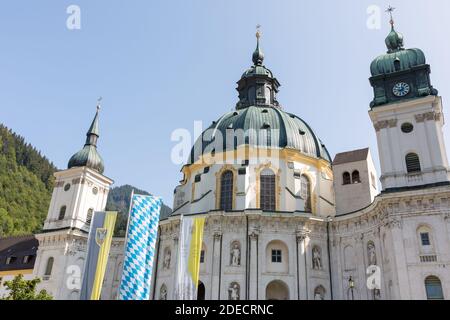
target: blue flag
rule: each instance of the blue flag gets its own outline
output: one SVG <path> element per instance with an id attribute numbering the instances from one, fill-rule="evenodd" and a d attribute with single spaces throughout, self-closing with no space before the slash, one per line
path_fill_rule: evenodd
<path id="1" fill-rule="evenodd" d="M 131 200 L 132 204 L 129 219 L 124 258 L 122 277 L 120 286 L 119 297 L 120 300 L 149 300 L 150 294 L 151 279 L 158 228 L 162 200 L 158 197 L 139 195 L 133 195 Z"/>

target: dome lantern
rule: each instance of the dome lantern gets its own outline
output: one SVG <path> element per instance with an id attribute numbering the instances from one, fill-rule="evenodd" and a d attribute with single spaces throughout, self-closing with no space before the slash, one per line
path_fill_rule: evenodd
<path id="1" fill-rule="evenodd" d="M 279 106 L 276 96 L 280 84 L 276 78 L 275 78 L 270 70 L 263 65 L 264 55 L 261 49 L 260 44 L 261 33 L 258 24 L 258 29 L 256 34 L 257 42 L 256 48 L 252 56 L 253 66 L 252 66 L 244 72 L 241 78 L 237 83 L 238 85 L 237 90 L 239 93 L 239 100 L 236 106 L 237 110 L 246 108 L 250 106 L 258 106 L 262 107 L 273 106 Z"/>

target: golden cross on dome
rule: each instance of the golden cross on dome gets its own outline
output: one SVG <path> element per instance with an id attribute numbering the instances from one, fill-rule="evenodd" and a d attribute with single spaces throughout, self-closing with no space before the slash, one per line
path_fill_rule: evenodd
<path id="1" fill-rule="evenodd" d="M 393 12 L 394 12 L 396 8 L 393 7 L 389 5 L 386 11 L 387 12 L 390 14 L 390 23 L 392 27 L 394 24 L 393 16 Z"/>
<path id="2" fill-rule="evenodd" d="M 257 31 L 256 34 L 257 39 L 259 39 L 261 36 L 261 32 L 260 30 L 261 26 L 262 25 L 258 24 L 256 26 Z"/>

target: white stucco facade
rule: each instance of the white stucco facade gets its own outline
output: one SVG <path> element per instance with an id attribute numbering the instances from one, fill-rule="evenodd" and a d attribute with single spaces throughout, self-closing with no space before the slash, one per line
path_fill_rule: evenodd
<path id="1" fill-rule="evenodd" d="M 411 54 L 403 50 L 402 39 L 393 28 L 388 38 L 388 55 L 373 65 L 371 83 L 375 89 L 375 99 L 369 114 L 376 131 L 381 169 L 381 194 L 378 187 L 378 176 L 369 150 L 357 150 L 337 155 L 333 164 L 323 143 L 303 120 L 283 110 L 276 99 L 279 84 L 270 71 L 262 65 L 264 57 L 258 46 L 253 55 L 254 65 L 244 73 L 238 83 L 239 99 L 235 111 L 226 114 L 212 124 L 213 136 L 227 129 L 251 129 L 265 136 L 274 135 L 278 138 L 275 144 L 263 145 L 249 134 L 241 145 L 222 150 L 204 148 L 201 140 L 199 157 L 195 156 L 182 168 L 183 178 L 175 188 L 172 215 L 160 221 L 151 293 L 152 300 L 175 299 L 177 255 L 180 235 L 180 220 L 187 215 L 205 216 L 205 223 L 198 292 L 199 299 L 237 300 L 256 299 L 301 300 L 394 299 L 450 299 L 450 180 L 447 156 L 442 132 L 444 123 L 441 98 L 429 83 L 429 66 L 424 64 L 408 69 L 412 58 L 401 65 L 397 57 L 389 64 L 392 52 L 402 51 L 404 56 Z M 104 210 L 111 180 L 94 170 L 80 167 L 59 172 L 43 233 L 36 235 L 39 240 L 39 249 L 34 274 L 44 279 L 42 286 L 59 299 L 77 299 L 79 294 L 72 282 L 82 279 L 73 270 L 83 270 L 87 240 L 88 210 L 100 211 Z M 102 299 L 116 299 L 123 261 L 124 239 L 114 239 L 103 284 Z M 419 89 L 403 98 L 385 90 L 385 68 L 393 78 L 407 74 L 423 81 Z M 47 266 L 50 258 L 54 259 L 50 275 Z M 68 206 L 62 218 L 60 212 L 62 206 Z M 392 82 L 396 89 L 406 85 Z M 68 182 L 73 186 L 64 191 Z"/>

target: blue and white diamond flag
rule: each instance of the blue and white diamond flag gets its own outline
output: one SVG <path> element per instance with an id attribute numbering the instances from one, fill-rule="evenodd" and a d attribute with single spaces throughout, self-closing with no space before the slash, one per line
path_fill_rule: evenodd
<path id="1" fill-rule="evenodd" d="M 162 202 L 160 198 L 151 196 L 141 195 L 132 195 L 132 203 L 129 218 L 125 248 L 123 268 L 119 296 L 119 300 L 149 300 L 154 256 L 157 237 L 159 219 Z"/>

